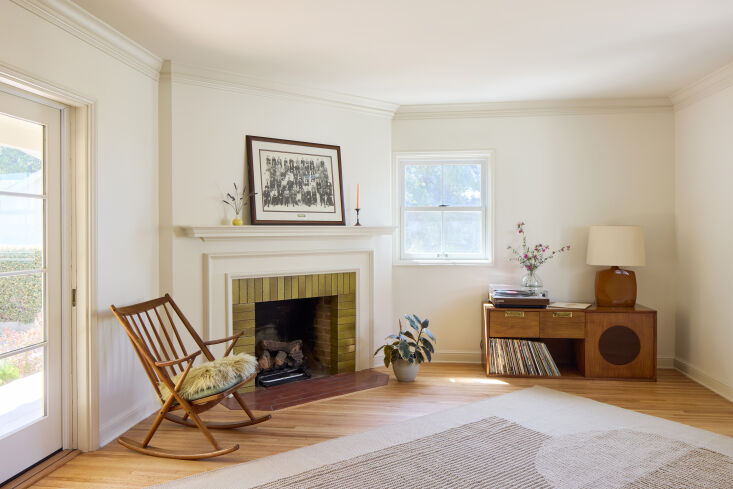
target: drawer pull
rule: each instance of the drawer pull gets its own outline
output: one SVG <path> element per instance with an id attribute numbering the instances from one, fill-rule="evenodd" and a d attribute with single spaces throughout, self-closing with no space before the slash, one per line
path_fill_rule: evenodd
<path id="1" fill-rule="evenodd" d="M 553 318 L 572 318 L 573 316 L 573 312 L 564 311 L 561 311 L 557 312 L 553 312 L 552 314 Z"/>
<path id="2" fill-rule="evenodd" d="M 506 311 L 505 313 L 505 317 L 508 318 L 524 318 L 525 316 L 525 312 L 523 311 Z"/>

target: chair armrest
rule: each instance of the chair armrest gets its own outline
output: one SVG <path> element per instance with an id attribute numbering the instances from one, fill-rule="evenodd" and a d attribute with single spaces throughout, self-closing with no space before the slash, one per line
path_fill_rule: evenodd
<path id="1" fill-rule="evenodd" d="M 155 362 L 156 367 L 168 367 L 174 365 L 178 365 L 187 361 L 191 361 L 203 352 L 199 350 L 195 352 L 184 357 L 163 362 Z"/>
<path id="2" fill-rule="evenodd" d="M 208 346 L 216 344 L 224 343 L 224 342 L 232 340 L 236 340 L 243 335 L 244 331 L 240 331 L 240 332 L 234 335 L 225 338 L 214 340 L 207 341 L 203 342 L 204 344 Z"/>

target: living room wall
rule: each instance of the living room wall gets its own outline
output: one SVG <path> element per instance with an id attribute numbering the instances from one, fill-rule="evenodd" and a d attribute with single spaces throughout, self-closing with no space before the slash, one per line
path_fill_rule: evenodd
<path id="1" fill-rule="evenodd" d="M 361 224 L 372 226 L 391 225 L 391 203 L 389 197 L 391 146 L 391 113 L 381 113 L 316 99 L 257 89 L 244 85 L 180 72 L 174 64 L 162 78 L 160 87 L 161 151 L 161 292 L 170 292 L 197 329 L 204 323 L 204 283 L 202 254 L 216 250 L 231 252 L 235 246 L 244 249 L 257 243 L 206 243 L 180 235 L 180 226 L 207 226 L 229 224 L 234 214 L 222 201 L 224 194 L 232 190 L 232 182 L 247 182 L 245 136 L 249 135 L 337 145 L 341 147 L 344 200 L 347 225 L 353 225 L 356 185 L 360 183 Z M 391 286 L 377 291 L 388 321 L 391 314 Z M 311 237 L 302 242 L 312 246 L 328 248 L 327 239 Z M 391 267 L 380 271 L 387 283 L 391 285 Z M 249 209 L 245 208 L 243 219 L 249 224 Z M 388 257 L 392 241 L 387 236 L 386 251 Z"/>
<path id="2" fill-rule="evenodd" d="M 733 341 L 733 328 L 728 314 L 730 289 L 727 285 L 733 272 L 733 262 L 727 256 L 733 244 L 733 229 L 730 224 L 733 205 L 733 194 L 730 187 L 733 180 L 733 153 L 730 142 L 733 125 L 733 87 L 729 81 L 722 88 L 678 106 L 675 114 L 676 122 L 676 232 L 679 260 L 677 296 L 678 301 L 676 321 L 676 367 L 729 399 L 733 400 L 733 357 L 729 351 Z M 729 65 L 726 70 L 716 73 L 712 79 L 703 80 L 708 87 L 727 76 L 730 81 L 733 65 Z"/>
<path id="3" fill-rule="evenodd" d="M 393 273 L 395 314 L 413 313 L 430 318 L 438 340 L 438 360 L 480 362 L 481 301 L 486 300 L 489 283 L 518 283 L 523 274 L 518 265 L 508 261 L 507 244 L 518 244 L 514 226 L 520 221 L 527 222 L 527 234 L 532 242 L 550 243 L 554 247 L 572 244 L 571 251 L 554 259 L 538 271 L 553 301 L 593 301 L 595 267 L 585 265 L 587 229 L 590 225 L 641 225 L 646 232 L 647 266 L 637 269 L 639 303 L 658 309 L 658 353 L 661 366 L 671 366 L 674 357 L 675 333 L 674 156 L 674 121 L 671 107 L 656 109 L 632 109 L 619 113 L 587 113 L 572 115 L 526 115 L 419 119 L 399 114 L 393 122 L 392 143 L 394 151 L 494 150 L 494 264 L 490 266 L 396 266 Z"/>
<path id="4" fill-rule="evenodd" d="M 98 357 L 97 373 L 99 389 L 99 438 L 102 445 L 150 413 L 155 406 L 147 379 L 124 331 L 109 310 L 109 304 L 124 305 L 154 297 L 158 291 L 157 103 L 157 76 L 147 75 L 89 43 L 14 3 L 3 1 L 0 5 L 0 64 L 56 86 L 66 88 L 96 101 L 97 199 L 97 291 L 92 313 L 97 316 L 97 345 L 93 346 Z"/>

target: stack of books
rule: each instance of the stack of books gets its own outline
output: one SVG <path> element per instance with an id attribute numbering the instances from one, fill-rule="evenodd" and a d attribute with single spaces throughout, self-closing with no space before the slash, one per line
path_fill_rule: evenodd
<path id="1" fill-rule="evenodd" d="M 489 338 L 489 374 L 504 375 L 554 376 L 561 375 L 547 347 L 543 342 L 517 339 Z"/>

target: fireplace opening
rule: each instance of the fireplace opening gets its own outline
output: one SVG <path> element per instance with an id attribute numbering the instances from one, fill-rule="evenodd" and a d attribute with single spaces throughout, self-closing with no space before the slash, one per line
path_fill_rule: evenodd
<path id="1" fill-rule="evenodd" d="M 246 392 L 293 381 L 356 371 L 357 309 L 356 272 L 351 272 L 265 277 L 239 278 L 233 279 L 231 284 L 232 302 L 232 333 L 242 333 L 234 348 L 233 352 L 255 355 L 260 363 L 261 371 L 255 379 L 242 388 L 240 392 Z"/>
<path id="2" fill-rule="evenodd" d="M 255 353 L 261 368 L 256 381 L 257 387 L 268 387 L 331 374 L 330 354 L 331 356 L 331 340 L 330 297 L 310 298 L 262 302 L 255 305 Z"/>

